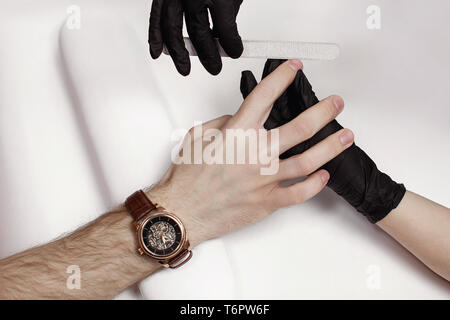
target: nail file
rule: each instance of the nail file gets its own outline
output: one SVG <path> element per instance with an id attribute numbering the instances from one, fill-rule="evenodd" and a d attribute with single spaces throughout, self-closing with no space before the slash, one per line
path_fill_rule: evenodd
<path id="1" fill-rule="evenodd" d="M 306 60 L 334 60 L 339 56 L 340 50 L 339 46 L 334 43 L 297 42 L 285 41 L 273 41 L 243 40 L 244 51 L 240 58 L 261 58 L 266 59 L 270 58 L 277 59 L 291 59 L 296 58 Z M 190 56 L 197 56 L 197 53 L 190 39 L 186 37 L 184 39 L 186 49 L 188 50 Z M 228 57 L 228 56 L 217 40 L 220 56 L 224 57 Z M 168 49 L 164 46 L 163 52 L 167 55 L 169 54 Z"/>

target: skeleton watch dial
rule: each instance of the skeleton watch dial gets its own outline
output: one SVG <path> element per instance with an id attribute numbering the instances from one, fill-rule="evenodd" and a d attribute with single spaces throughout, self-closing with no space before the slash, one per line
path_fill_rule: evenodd
<path id="1" fill-rule="evenodd" d="M 142 229 L 142 239 L 143 243 L 147 249 L 149 251 L 153 254 L 162 256 L 171 254 L 180 246 L 182 235 L 179 224 L 173 219 L 167 216 L 157 216 L 147 221 Z"/>

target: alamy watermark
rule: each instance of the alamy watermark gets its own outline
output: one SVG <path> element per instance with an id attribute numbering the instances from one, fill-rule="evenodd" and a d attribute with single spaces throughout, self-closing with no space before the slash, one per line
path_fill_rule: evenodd
<path id="1" fill-rule="evenodd" d="M 66 282 L 66 288 L 70 290 L 81 289 L 81 270 L 79 266 L 77 265 L 71 265 L 66 268 L 66 273 L 70 274 L 67 279 Z"/>
<path id="2" fill-rule="evenodd" d="M 260 165 L 260 175 L 274 175 L 278 172 L 279 166 L 279 130 L 275 129 L 268 131 L 264 129 L 229 129 L 221 130 L 214 128 L 204 128 L 200 122 L 196 122 L 194 128 L 188 131 L 183 129 L 175 130 L 172 135 L 171 140 L 179 142 L 172 150 L 171 156 L 173 164 L 205 164 L 212 165 L 216 164 L 239 165 L 243 164 Z"/>
<path id="3" fill-rule="evenodd" d="M 380 30 L 381 28 L 381 9 L 379 6 L 375 5 L 371 5 L 367 8 L 366 12 L 368 16 L 366 23 L 367 29 L 372 30 Z"/>
<path id="4" fill-rule="evenodd" d="M 369 290 L 380 290 L 382 286 L 381 279 L 381 267 L 377 265 L 369 265 L 366 269 L 366 276 L 367 274 L 366 281 L 366 285 Z"/>
<path id="5" fill-rule="evenodd" d="M 77 30 L 81 29 L 81 9 L 79 6 L 75 5 L 70 5 L 66 10 L 66 12 L 68 16 L 66 22 L 66 27 L 70 30 Z"/>

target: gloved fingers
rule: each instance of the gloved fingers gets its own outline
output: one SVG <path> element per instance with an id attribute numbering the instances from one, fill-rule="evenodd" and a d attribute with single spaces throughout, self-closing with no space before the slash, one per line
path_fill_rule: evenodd
<path id="1" fill-rule="evenodd" d="M 183 1 L 185 12 L 185 17 L 188 34 L 197 52 L 200 61 L 207 71 L 213 75 L 219 74 L 222 68 L 222 61 L 217 46 L 216 41 L 214 40 L 212 31 L 210 28 L 208 13 L 208 9 L 204 0 L 185 0 Z"/>
<path id="2" fill-rule="evenodd" d="M 214 27 L 214 33 L 218 38 L 220 43 L 224 50 L 230 57 L 235 59 L 240 57 L 243 51 L 243 44 L 238 31 L 236 20 L 237 12 L 241 3 L 228 0 L 215 0 L 210 8 L 209 7 Z M 238 5 L 237 9 L 235 8 L 236 3 Z"/>
<path id="3" fill-rule="evenodd" d="M 244 71 L 243 71 L 241 75 L 240 90 L 244 100 L 245 99 L 248 98 L 247 97 L 253 90 L 257 85 L 258 84 L 256 79 L 252 72 L 248 70 Z"/>
<path id="4" fill-rule="evenodd" d="M 273 104 L 286 89 L 294 79 L 297 71 L 302 68 L 302 64 L 300 60 L 290 60 L 280 66 L 273 72 L 259 83 L 244 101 L 240 108 L 236 114 L 237 121 L 248 122 L 250 126 L 262 127 Z"/>
<path id="5" fill-rule="evenodd" d="M 317 104 L 313 107 L 308 109 L 291 121 L 279 127 L 280 147 L 280 155 L 294 146 L 309 139 L 313 136 L 330 122 L 335 119 L 338 114 L 343 110 L 344 104 L 342 98 L 335 96 L 330 96 Z"/>
<path id="6" fill-rule="evenodd" d="M 161 19 L 161 24 L 163 40 L 176 67 L 179 73 L 186 77 L 190 72 L 190 67 L 191 69 L 189 54 L 185 47 L 182 31 L 183 29 L 183 8 L 180 0 L 165 0 L 162 9 L 163 19 Z"/>
<path id="7" fill-rule="evenodd" d="M 240 7 L 242 4 L 243 0 L 235 0 L 233 1 L 234 3 L 234 16 L 237 17 Z"/>
<path id="8" fill-rule="evenodd" d="M 311 175 L 306 179 L 301 182 L 299 182 L 287 187 L 276 187 L 270 195 L 268 200 L 274 203 L 278 209 L 280 208 L 302 203 L 312 198 L 316 195 L 325 187 L 327 183 L 329 178 L 329 174 L 324 170 L 319 170 Z"/>
<path id="9" fill-rule="evenodd" d="M 311 85 L 303 72 L 299 72 L 293 84 L 297 96 L 298 106 L 301 109 L 298 111 L 302 112 L 318 103 L 319 101 L 314 92 Z"/>
<path id="10" fill-rule="evenodd" d="M 291 102 L 287 107 L 292 109 L 294 108 L 299 113 L 314 105 L 319 102 L 313 90 L 311 85 L 303 72 L 304 71 L 299 71 L 292 85 L 289 89 L 289 93 Z M 263 77 L 264 77 L 271 72 L 286 60 L 282 59 L 268 59 L 265 65 L 263 73 Z M 298 100 L 296 104 L 294 100 Z"/>
<path id="11" fill-rule="evenodd" d="M 150 48 L 150 53 L 153 59 L 157 59 L 161 54 L 163 50 L 163 42 L 161 30 L 161 22 L 162 8 L 164 0 L 153 0 L 152 5 L 150 16 L 150 23 L 149 28 L 148 41 Z"/>
<path id="12" fill-rule="evenodd" d="M 342 129 L 324 140 L 315 145 L 303 153 L 281 161 L 279 168 L 279 172 L 282 180 L 289 180 L 309 175 L 317 170 L 332 160 L 353 144 L 353 133 L 347 129 Z"/>

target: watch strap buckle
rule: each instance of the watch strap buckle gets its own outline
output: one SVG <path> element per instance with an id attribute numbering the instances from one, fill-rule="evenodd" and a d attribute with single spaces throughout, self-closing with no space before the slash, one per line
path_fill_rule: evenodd
<path id="1" fill-rule="evenodd" d="M 182 252 L 172 259 L 167 263 L 168 267 L 172 269 L 176 269 L 180 267 L 190 260 L 193 254 L 191 250 L 187 249 L 184 249 Z"/>

